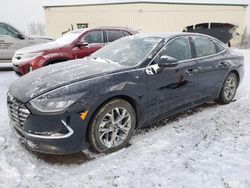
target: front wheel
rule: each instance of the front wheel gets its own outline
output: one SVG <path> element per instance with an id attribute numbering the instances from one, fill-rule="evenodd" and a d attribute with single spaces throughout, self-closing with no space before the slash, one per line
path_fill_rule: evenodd
<path id="1" fill-rule="evenodd" d="M 126 146 L 132 135 L 135 128 L 136 120 L 136 115 L 134 110 L 132 106 L 127 102 L 123 100 L 119 99 L 114 100 L 110 101 L 102 106 L 97 112 L 93 118 L 92 122 L 91 122 L 88 134 L 88 138 L 90 145 L 90 149 L 98 153 L 109 153 L 114 152 Z"/>
<path id="2" fill-rule="evenodd" d="M 236 92 L 238 85 L 238 79 L 236 74 L 231 72 L 230 74 L 229 72 L 229 74 L 225 80 L 221 89 L 220 95 L 218 101 L 219 102 L 223 104 L 227 104 L 231 102 L 232 102 L 233 99 L 236 93 Z"/>

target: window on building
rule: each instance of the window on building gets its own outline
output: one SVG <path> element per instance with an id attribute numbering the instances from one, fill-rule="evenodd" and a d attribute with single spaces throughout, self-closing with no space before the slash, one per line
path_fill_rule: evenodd
<path id="1" fill-rule="evenodd" d="M 78 23 L 77 25 L 77 29 L 88 28 L 88 23 Z"/>
<path id="2" fill-rule="evenodd" d="M 121 31 L 117 30 L 106 30 L 107 36 L 107 40 L 108 42 L 112 42 L 118 39 L 123 37 L 123 33 Z"/>
<path id="3" fill-rule="evenodd" d="M 102 30 L 98 30 L 94 31 L 90 31 L 85 38 L 85 41 L 89 43 L 89 44 L 92 43 L 103 43 L 103 34 Z"/>
<path id="4" fill-rule="evenodd" d="M 197 57 L 201 57 L 215 54 L 216 52 L 216 47 L 213 41 L 205 37 L 193 37 L 194 42 L 196 51 Z"/>

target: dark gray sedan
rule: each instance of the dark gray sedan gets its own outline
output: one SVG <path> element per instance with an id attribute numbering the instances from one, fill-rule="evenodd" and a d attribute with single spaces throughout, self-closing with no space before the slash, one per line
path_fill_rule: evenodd
<path id="1" fill-rule="evenodd" d="M 60 154 L 77 152 L 89 147 L 92 151 L 108 153 L 116 151 L 126 146 L 135 128 L 139 128 L 153 121 L 166 117 L 209 101 L 215 100 L 223 104 L 230 103 L 234 98 L 237 88 L 243 77 L 244 69 L 244 57 L 232 50 L 216 39 L 205 35 L 185 33 L 166 33 L 162 34 L 140 34 L 123 38 L 110 44 L 86 58 L 77 60 L 71 63 L 62 63 L 42 68 L 20 78 L 10 86 L 7 99 L 11 126 L 18 138 L 30 148 L 38 152 Z"/>

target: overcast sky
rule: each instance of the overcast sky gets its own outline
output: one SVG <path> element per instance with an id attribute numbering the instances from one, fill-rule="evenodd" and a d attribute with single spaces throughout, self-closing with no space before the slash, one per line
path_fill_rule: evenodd
<path id="1" fill-rule="evenodd" d="M 2 21 L 7 22 L 15 26 L 19 29 L 26 32 L 27 26 L 30 22 L 35 21 L 45 22 L 44 11 L 43 13 L 43 8 L 42 6 L 57 0 L 0 0 L 0 22 Z M 247 17 L 247 24 L 250 29 L 250 8 L 248 8 Z M 74 2 L 77 0 L 64 0 L 64 2 Z M 235 2 L 235 0 L 227 0 L 230 1 Z M 84 3 L 84 0 L 80 1 Z M 197 0 L 197 3 L 201 1 Z"/>

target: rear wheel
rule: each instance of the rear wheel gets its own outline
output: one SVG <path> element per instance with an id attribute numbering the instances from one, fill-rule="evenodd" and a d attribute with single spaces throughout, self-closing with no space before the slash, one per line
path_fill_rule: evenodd
<path id="1" fill-rule="evenodd" d="M 221 89 L 220 95 L 218 101 L 219 102 L 223 104 L 227 104 L 231 102 L 232 102 L 233 99 L 236 93 L 236 92 L 238 85 L 238 79 L 236 74 L 232 72 L 230 73 L 229 74 L 225 80 Z"/>
<path id="2" fill-rule="evenodd" d="M 105 104 L 98 110 L 93 119 L 91 123 L 88 136 L 90 145 L 90 149 L 98 153 L 110 153 L 119 150 L 127 145 L 132 135 L 135 128 L 136 120 L 136 115 L 134 110 L 132 106 L 127 102 L 123 100 L 119 99 L 115 99 Z"/>

